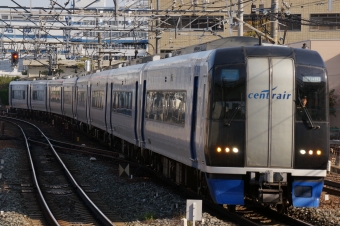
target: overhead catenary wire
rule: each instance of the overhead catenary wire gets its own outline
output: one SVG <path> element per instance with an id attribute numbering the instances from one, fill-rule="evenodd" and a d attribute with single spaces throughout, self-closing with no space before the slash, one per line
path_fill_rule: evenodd
<path id="1" fill-rule="evenodd" d="M 167 29 L 163 25 L 173 18 L 182 18 L 182 15 L 168 15 L 180 9 L 189 13 L 192 6 L 191 1 L 183 2 L 178 6 L 169 1 L 165 7 L 162 7 L 162 10 L 153 10 L 143 11 L 141 10 L 137 11 L 130 7 L 121 8 L 119 13 L 124 14 L 129 12 L 129 18 L 134 18 L 133 21 L 141 21 L 146 22 L 148 19 L 149 24 L 159 18 L 151 18 L 144 12 L 155 12 L 158 17 L 162 17 L 159 24 L 153 27 L 153 30 L 146 29 L 145 32 L 149 31 L 154 32 L 158 29 L 165 31 L 173 31 L 177 28 L 175 26 L 171 27 L 173 23 L 167 24 Z M 241 3 L 238 1 L 234 2 L 227 7 L 225 6 L 216 6 L 217 3 L 224 2 L 223 0 L 216 0 L 216 1 L 197 3 L 195 5 L 195 13 L 200 14 L 189 23 L 185 25 L 182 29 L 188 29 L 191 24 L 196 22 L 200 18 L 207 16 L 219 10 L 231 10 L 230 6 L 236 6 Z M 336 26 L 339 24 L 335 22 L 319 22 L 302 18 L 300 20 L 293 15 L 290 17 L 282 16 L 278 13 L 277 18 L 282 22 L 300 24 L 306 26 Z M 143 27 L 143 23 L 140 24 L 132 23 L 126 27 L 131 28 L 127 31 L 123 31 L 117 36 L 111 39 L 111 41 L 117 40 L 128 37 L 132 32 L 132 37 L 135 42 L 142 39 L 136 36 L 136 32 L 141 30 L 137 30 Z M 43 31 L 48 35 L 51 30 L 53 25 L 57 23 L 58 17 L 57 15 L 61 15 L 63 10 L 68 10 L 73 16 L 73 12 L 69 10 L 52 0 L 53 4 L 52 8 L 55 12 L 53 15 L 55 20 L 51 25 L 43 27 Z M 305 7 L 314 5 L 324 2 L 322 1 L 315 1 L 304 4 L 300 4 Z M 202 32 L 206 35 L 205 30 L 206 29 L 198 30 L 191 29 L 191 31 Z M 254 1 L 249 0 L 241 2 L 250 4 Z M 14 9 L 19 9 L 17 8 L 25 9 L 25 7 L 14 7 Z M 217 22 L 210 27 L 217 26 L 219 22 Z M 294 4 L 290 7 L 292 8 L 299 6 Z M 63 42 L 57 38 L 61 45 L 63 45 Z M 46 11 L 46 8 L 39 7 L 41 8 Z M 97 31 L 96 27 L 92 31 Z M 57 13 L 58 9 L 62 12 Z M 91 13 L 96 16 L 95 12 Z M 338 2 L 338 0 L 334 0 L 334 2 Z M 53 34 L 49 36 L 53 38 Z M 207 10 L 212 9 L 211 12 Z M 268 16 L 272 14 L 269 12 Z M 113 16 L 109 19 L 112 20 Z M 244 5 L 244 8 L 248 5 Z M 237 11 L 235 8 L 233 11 Z"/>

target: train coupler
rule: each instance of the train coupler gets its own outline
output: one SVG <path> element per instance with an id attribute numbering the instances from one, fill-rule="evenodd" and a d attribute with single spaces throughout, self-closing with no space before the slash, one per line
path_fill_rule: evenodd
<path id="1" fill-rule="evenodd" d="M 282 193 L 283 193 L 282 189 L 265 189 L 259 188 L 258 191 L 258 198 L 259 202 L 264 203 L 272 203 L 279 204 L 283 202 Z"/>

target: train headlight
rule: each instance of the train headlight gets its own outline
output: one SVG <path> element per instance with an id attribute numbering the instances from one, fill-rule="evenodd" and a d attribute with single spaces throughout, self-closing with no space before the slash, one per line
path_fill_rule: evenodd
<path id="1" fill-rule="evenodd" d="M 217 152 L 221 152 L 222 149 L 219 147 L 217 147 Z"/>
<path id="2" fill-rule="evenodd" d="M 302 149 L 301 151 L 300 149 L 300 153 L 303 155 L 306 154 L 306 151 Z"/>
<path id="3" fill-rule="evenodd" d="M 309 152 L 309 155 L 313 155 L 313 150 L 309 150 L 308 154 Z"/>
<path id="4" fill-rule="evenodd" d="M 238 153 L 238 148 L 233 148 L 233 152 L 236 153 Z"/>
<path id="5" fill-rule="evenodd" d="M 228 154 L 230 151 L 231 150 L 227 147 L 226 146 L 225 150 Z"/>
<path id="6" fill-rule="evenodd" d="M 321 155 L 322 151 L 321 153 L 321 150 L 317 150 L 316 153 L 317 155 Z"/>

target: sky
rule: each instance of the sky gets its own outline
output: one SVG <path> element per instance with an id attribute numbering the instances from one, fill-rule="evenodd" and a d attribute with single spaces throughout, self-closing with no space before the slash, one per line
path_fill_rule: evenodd
<path id="1" fill-rule="evenodd" d="M 50 5 L 50 0 L 13 0 L 16 2 L 20 5 L 29 7 L 31 2 L 32 6 L 33 7 L 49 7 Z M 0 6 L 17 6 L 13 1 L 9 0 L 0 0 Z M 100 0 L 102 1 L 106 1 L 106 5 L 107 7 L 114 6 L 113 1 L 114 0 Z M 69 0 L 54 0 L 58 3 L 58 4 L 63 5 Z M 82 0 L 80 1 L 89 2 L 86 5 L 92 2 L 94 2 L 90 0 Z M 74 1 L 77 3 L 78 1 L 79 0 Z M 69 1 L 73 2 L 73 0 L 71 0 Z M 2 10 L 1 7 L 0 10 Z M 69 5 L 70 7 L 70 4 Z M 77 7 L 77 4 L 76 5 Z"/>

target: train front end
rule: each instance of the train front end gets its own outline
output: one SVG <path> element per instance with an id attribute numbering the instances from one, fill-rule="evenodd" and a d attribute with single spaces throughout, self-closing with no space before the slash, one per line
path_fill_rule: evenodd
<path id="1" fill-rule="evenodd" d="M 284 205 L 289 204 L 298 207 L 318 207 L 328 161 L 329 149 L 328 94 L 327 76 L 323 60 L 317 52 L 303 49 L 294 49 L 285 47 L 259 46 L 257 47 L 241 47 L 216 50 L 210 74 L 211 80 L 209 103 L 210 108 L 208 118 L 208 139 L 205 148 L 206 166 L 206 177 L 212 198 L 216 203 L 233 205 L 244 204 L 245 196 L 263 203 Z"/>

